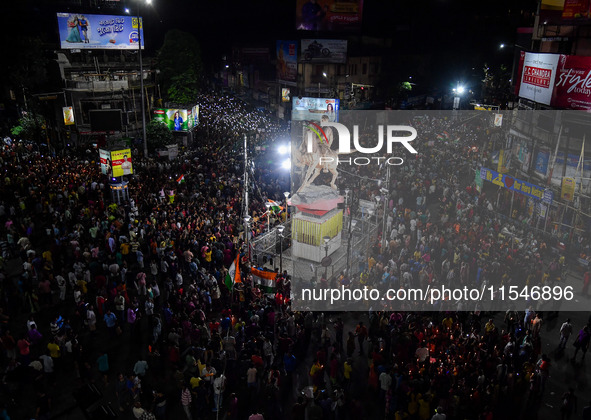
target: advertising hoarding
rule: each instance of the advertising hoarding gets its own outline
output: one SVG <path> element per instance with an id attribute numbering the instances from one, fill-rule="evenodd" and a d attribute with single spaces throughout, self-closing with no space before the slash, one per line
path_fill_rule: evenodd
<path id="1" fill-rule="evenodd" d="M 570 20 L 587 19 L 590 17 L 590 0 L 565 0 L 562 15 L 562 19 L 566 20 Z"/>
<path id="2" fill-rule="evenodd" d="M 329 122 L 338 122 L 339 106 L 339 99 L 324 98 L 296 97 L 293 98 L 292 113 L 292 120 L 297 121 L 321 121 L 322 116 L 327 116 Z"/>
<path id="3" fill-rule="evenodd" d="M 130 16 L 100 15 L 76 13 L 57 13 L 58 28 L 60 40 L 61 49 L 101 49 L 134 50 L 138 50 L 138 18 Z M 144 49 L 144 40 L 142 24 L 142 20 L 140 17 L 139 24 L 142 46 Z"/>
<path id="4" fill-rule="evenodd" d="M 346 62 L 347 54 L 347 40 L 316 39 L 301 39 L 301 62 L 310 63 L 330 63 L 343 64 Z"/>
<path id="5" fill-rule="evenodd" d="M 63 113 L 64 123 L 66 126 L 69 125 L 74 125 L 75 121 L 74 112 L 72 107 L 63 107 Z"/>
<path id="6" fill-rule="evenodd" d="M 102 109 L 100 110 L 89 110 L 90 127 L 92 131 L 122 131 L 122 111 L 119 109 Z"/>
<path id="7" fill-rule="evenodd" d="M 296 87 L 297 77 L 297 64 L 298 56 L 297 41 L 286 41 L 278 40 L 276 45 L 277 67 L 277 78 L 279 82 Z"/>
<path id="8" fill-rule="evenodd" d="M 357 31 L 361 30 L 363 9 L 363 0 L 296 0 L 296 27 L 298 30 L 319 31 Z"/>
<path id="9" fill-rule="evenodd" d="M 572 201 L 574 197 L 575 187 L 576 187 L 576 183 L 574 179 L 569 177 L 565 177 L 562 179 L 561 192 L 561 199 L 567 201 Z"/>
<path id="10" fill-rule="evenodd" d="M 111 152 L 107 150 L 99 149 L 99 155 L 101 171 L 102 174 L 109 176 L 111 175 L 111 167 L 112 169 L 111 160 Z"/>
<path id="11" fill-rule="evenodd" d="M 519 92 L 520 97 L 529 99 L 549 106 L 551 102 L 553 88 L 557 69 L 559 56 L 556 54 L 550 54 L 526 53 L 524 60 L 521 78 L 521 82 Z"/>
<path id="12" fill-rule="evenodd" d="M 121 149 L 123 150 L 111 151 L 112 176 L 117 177 L 125 175 L 129 175 L 133 174 L 132 162 L 131 157 L 131 149 Z"/>
<path id="13" fill-rule="evenodd" d="M 168 109 L 158 108 L 154 110 L 153 115 L 153 119 L 161 122 L 167 125 L 170 131 L 187 131 L 193 126 L 189 127 L 188 114 L 187 109 Z"/>
<path id="14" fill-rule="evenodd" d="M 282 88 L 281 96 L 282 100 L 282 102 L 290 102 L 291 98 L 290 93 L 290 89 L 288 88 Z"/>
<path id="15" fill-rule="evenodd" d="M 586 110 L 591 109 L 591 57 L 564 55 L 559 55 L 557 73 L 551 105 L 559 108 Z"/>
<path id="16" fill-rule="evenodd" d="M 494 184 L 505 188 L 512 191 L 518 192 L 532 198 L 540 200 L 547 203 L 551 203 L 553 199 L 553 192 L 544 188 L 510 176 L 506 174 L 502 174 L 496 171 L 482 167 L 481 170 L 481 178 Z"/>

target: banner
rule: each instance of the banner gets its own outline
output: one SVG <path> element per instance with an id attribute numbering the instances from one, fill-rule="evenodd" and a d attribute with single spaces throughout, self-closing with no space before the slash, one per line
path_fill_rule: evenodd
<path id="1" fill-rule="evenodd" d="M 61 49 L 103 49 L 134 50 L 138 50 L 138 18 L 131 16 L 100 15 L 76 13 L 57 13 L 57 20 Z M 144 40 L 142 24 L 142 20 L 140 17 L 139 22 L 142 48 L 144 48 Z"/>
<path id="2" fill-rule="evenodd" d="M 551 190 L 523 181 L 487 168 L 482 167 L 480 171 L 480 175 L 482 179 L 491 182 L 496 185 L 500 186 L 512 191 L 518 192 L 526 196 L 541 200 L 547 203 L 551 203 L 553 199 L 553 193 Z"/>
<path id="3" fill-rule="evenodd" d="M 562 179 L 561 198 L 562 200 L 569 201 L 573 201 L 576 184 L 575 179 L 569 177 L 565 177 Z"/>
<path id="4" fill-rule="evenodd" d="M 276 46 L 277 68 L 277 80 L 281 83 L 293 86 L 297 86 L 297 59 L 298 61 L 297 41 L 284 41 L 278 40 Z"/>
<path id="5" fill-rule="evenodd" d="M 328 63 L 345 64 L 347 57 L 347 40 L 316 39 L 301 39 L 301 57 L 300 61 L 306 63 Z"/>
<path id="6" fill-rule="evenodd" d="M 112 177 L 117 177 L 125 175 L 129 175 L 133 174 L 133 171 L 131 157 L 131 149 L 122 149 L 124 150 L 111 151 Z"/>
<path id="7" fill-rule="evenodd" d="M 497 127 L 501 127 L 502 125 L 503 115 L 501 114 L 495 114 L 494 121 L 494 126 Z"/>
<path id="8" fill-rule="evenodd" d="M 523 66 L 519 95 L 520 97 L 529 99 L 543 104 L 550 105 L 551 101 L 553 88 L 557 70 L 559 55 L 555 54 L 526 53 Z"/>
<path id="9" fill-rule="evenodd" d="M 296 0 L 296 29 L 300 30 L 315 31 L 360 31 L 362 24 L 363 0 L 349 0 L 345 1 L 335 0 Z"/>
<path id="10" fill-rule="evenodd" d="M 273 294 L 275 293 L 277 273 L 269 271 L 264 270 L 260 270 L 255 267 L 251 268 L 251 273 L 253 277 L 253 285 L 258 285 L 264 294 Z"/>
<path id="11" fill-rule="evenodd" d="M 63 113 L 64 123 L 66 126 L 69 125 L 74 125 L 75 123 L 74 116 L 74 112 L 72 107 L 63 107 Z"/>
<path id="12" fill-rule="evenodd" d="M 290 89 L 288 88 L 282 88 L 282 94 L 281 92 L 282 102 L 290 102 L 291 99 L 290 94 Z"/>

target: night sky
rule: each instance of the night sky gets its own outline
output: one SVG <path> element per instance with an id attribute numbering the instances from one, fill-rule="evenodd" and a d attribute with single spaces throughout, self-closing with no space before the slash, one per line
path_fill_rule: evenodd
<path id="1" fill-rule="evenodd" d="M 364 0 L 363 30 L 358 34 L 334 33 L 315 34 L 295 30 L 295 0 L 152 0 L 152 6 L 142 6 L 145 23 L 145 40 L 148 55 L 154 53 L 161 45 L 166 31 L 177 28 L 194 34 L 201 44 L 205 64 L 214 64 L 235 44 L 269 47 L 272 51 L 276 39 L 291 39 L 312 36 L 335 38 L 359 35 L 392 38 L 392 49 L 381 52 L 397 63 L 399 72 L 425 79 L 424 83 L 435 84 L 454 79 L 479 78 L 484 61 L 493 65 L 504 63 L 511 67 L 512 53 L 509 49 L 499 50 L 499 43 L 513 45 L 516 27 L 531 26 L 536 5 L 536 0 L 499 0 L 492 2 L 457 0 L 432 0 L 404 1 Z M 79 6 L 79 1 L 21 0 L 8 3 L 2 16 L 3 44 L 9 43 L 12 36 L 23 33 L 38 36 L 49 46 L 59 47 L 55 12 L 69 12 L 122 14 L 125 7 L 136 10 L 136 1 L 114 2 L 115 7 L 99 9 Z"/>

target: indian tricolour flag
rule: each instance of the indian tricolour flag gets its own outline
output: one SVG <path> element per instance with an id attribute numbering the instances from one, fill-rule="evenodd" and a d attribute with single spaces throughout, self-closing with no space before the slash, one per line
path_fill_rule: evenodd
<path id="1" fill-rule="evenodd" d="M 262 270 L 252 267 L 251 272 L 253 279 L 253 283 L 259 286 L 262 292 L 266 294 L 274 294 L 276 289 L 276 279 L 278 274 L 274 272 Z"/>
<path id="2" fill-rule="evenodd" d="M 269 209 L 275 213 L 278 213 L 283 210 L 283 207 L 282 207 L 276 202 L 272 200 L 268 200 L 268 202 L 266 203 L 270 204 L 270 205 Z"/>
<path id="3" fill-rule="evenodd" d="M 178 184 L 184 183 L 185 181 L 185 176 L 184 174 L 182 175 L 176 180 Z"/>
<path id="4" fill-rule="evenodd" d="M 230 267 L 228 272 L 225 278 L 225 284 L 230 291 L 233 287 L 235 283 L 241 283 L 240 275 L 239 260 L 240 255 L 237 254 L 235 259 Z"/>

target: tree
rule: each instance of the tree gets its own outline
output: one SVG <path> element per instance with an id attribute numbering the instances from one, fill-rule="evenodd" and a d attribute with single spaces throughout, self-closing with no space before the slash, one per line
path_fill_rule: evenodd
<path id="1" fill-rule="evenodd" d="M 146 127 L 146 135 L 148 144 L 148 148 L 150 152 L 163 147 L 174 142 L 174 138 L 172 134 L 168 128 L 166 124 L 156 120 L 152 120 Z"/>
<path id="2" fill-rule="evenodd" d="M 203 71 L 203 67 L 201 59 L 201 51 L 198 42 L 194 36 L 188 33 L 178 30 L 172 30 L 166 33 L 162 47 L 157 51 L 157 64 L 160 71 L 160 81 L 162 89 L 166 94 L 168 100 L 180 104 L 193 103 L 194 97 L 198 94 Z"/>
<path id="3" fill-rule="evenodd" d="M 45 119 L 41 116 L 30 112 L 22 116 L 18 121 L 18 125 L 13 127 L 11 130 L 12 135 L 21 139 L 30 140 L 39 144 L 43 142 L 46 137 L 45 128 L 46 130 Z"/>

